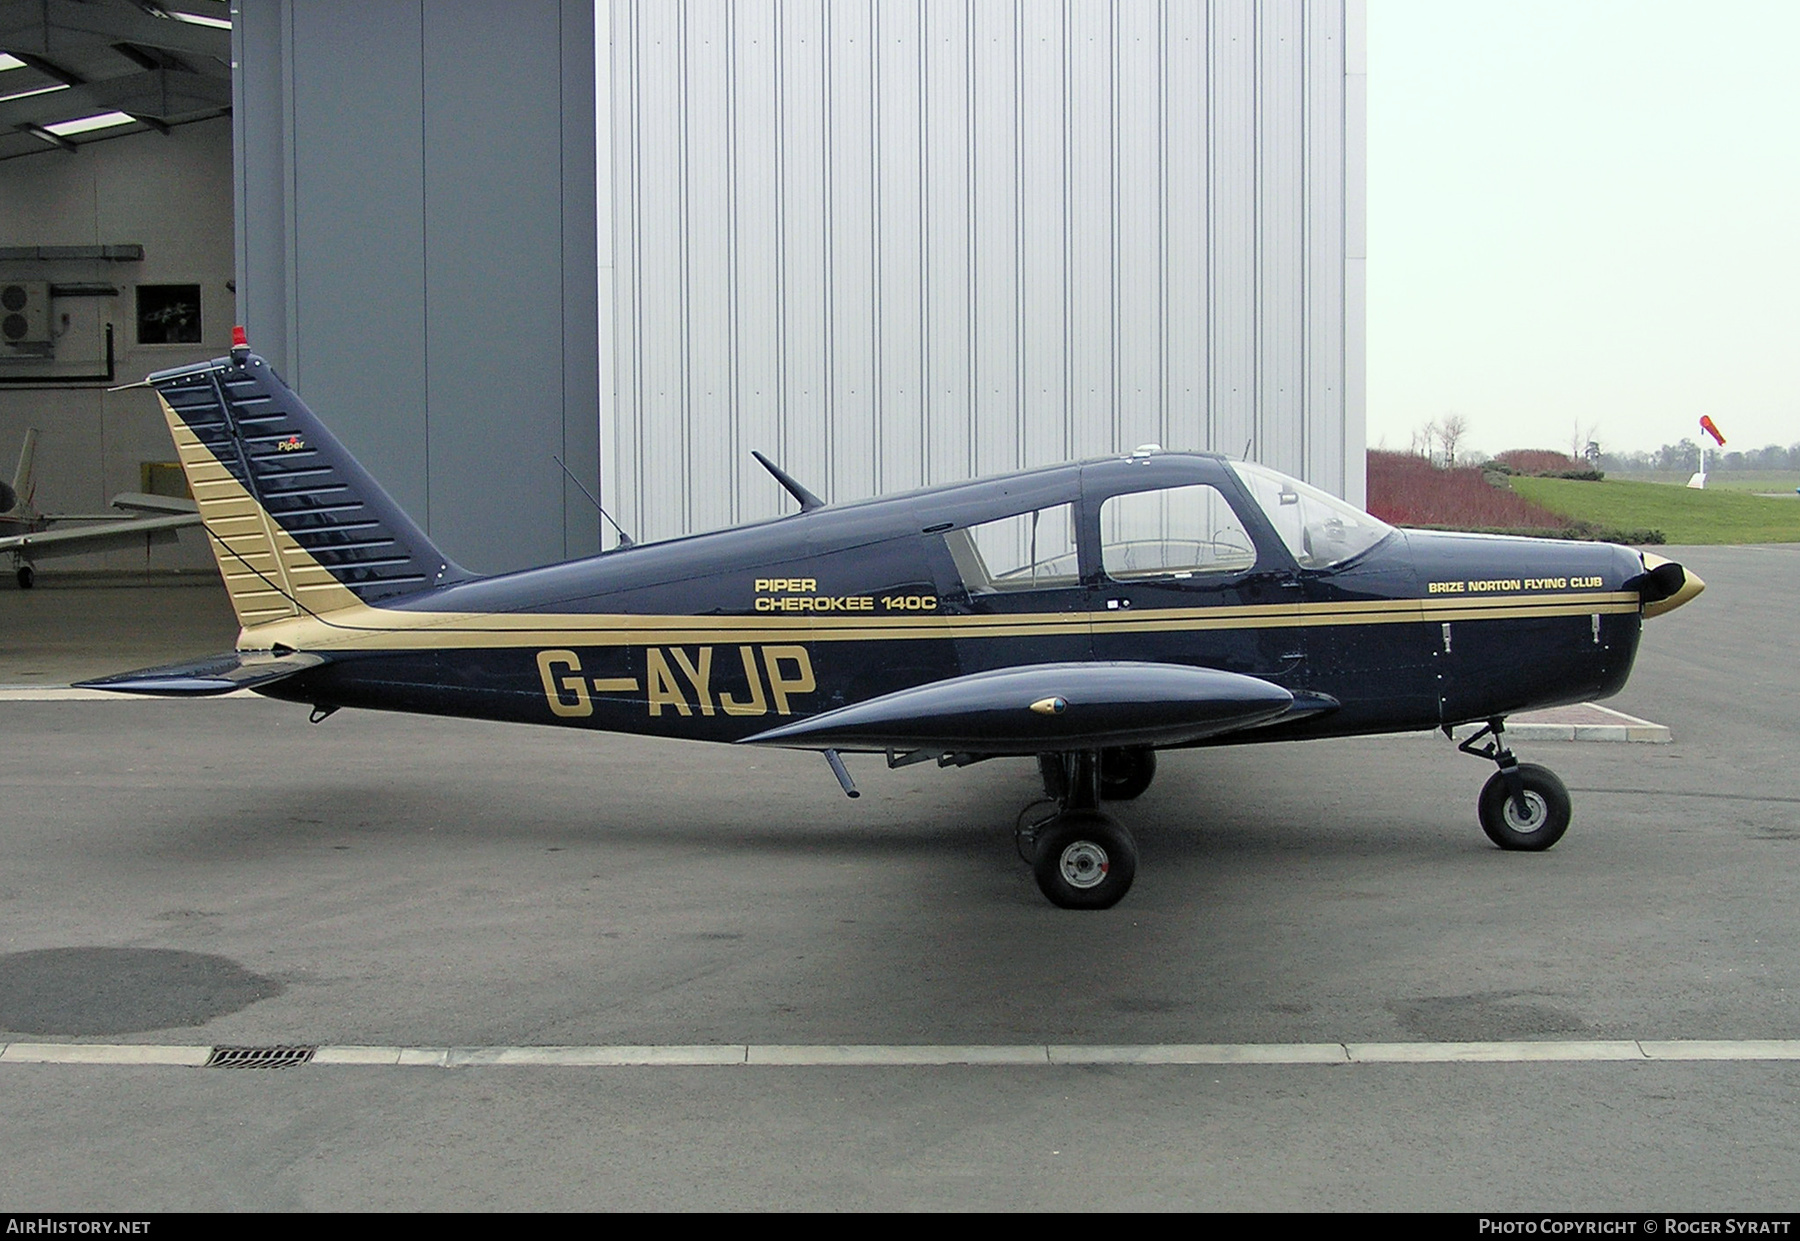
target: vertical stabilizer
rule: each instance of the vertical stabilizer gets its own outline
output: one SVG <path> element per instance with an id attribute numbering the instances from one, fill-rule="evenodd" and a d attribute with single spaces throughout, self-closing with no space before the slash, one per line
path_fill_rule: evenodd
<path id="1" fill-rule="evenodd" d="M 31 514 L 33 510 L 35 482 L 34 476 L 35 449 L 39 433 L 37 428 L 29 428 L 26 432 L 14 476 L 11 489 L 15 497 L 13 506 L 22 514 Z"/>
<path id="2" fill-rule="evenodd" d="M 232 357 L 151 375 L 147 381 L 156 391 L 234 607 L 245 630 L 305 615 L 319 615 L 415 593 L 474 576 L 448 560 L 260 357 L 236 349 Z"/>

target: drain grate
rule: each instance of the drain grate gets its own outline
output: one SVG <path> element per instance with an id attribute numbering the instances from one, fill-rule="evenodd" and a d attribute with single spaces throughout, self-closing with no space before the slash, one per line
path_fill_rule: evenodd
<path id="1" fill-rule="evenodd" d="M 214 1046 L 205 1067 L 250 1068 L 283 1068 L 309 1063 L 317 1050 L 317 1046 L 285 1045 L 268 1046 Z"/>

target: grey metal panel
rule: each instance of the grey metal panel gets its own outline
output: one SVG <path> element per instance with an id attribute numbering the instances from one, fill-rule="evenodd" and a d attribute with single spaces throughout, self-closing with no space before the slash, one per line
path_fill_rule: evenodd
<path id="1" fill-rule="evenodd" d="M 560 149 L 561 97 L 560 13 L 556 0 L 526 0 L 498 7 L 476 0 L 431 0 L 423 21 L 425 274 L 432 533 L 473 569 L 488 570 L 557 560 L 563 551 L 563 478 L 552 458 L 563 447 L 560 378 L 563 372 Z M 498 522 L 468 499 L 496 488 L 506 495 L 508 519 Z M 496 55 L 505 56 L 508 72 L 493 72 Z"/>
<path id="2" fill-rule="evenodd" d="M 925 484 L 926 448 L 923 390 L 924 379 L 922 146 L 923 112 L 919 6 L 909 0 L 878 0 L 876 7 L 876 59 L 877 111 L 874 142 L 877 167 L 877 362 L 878 478 L 881 491 L 893 491 Z"/>
<path id="3" fill-rule="evenodd" d="M 1035 10 L 1031 24 L 1021 27 L 1020 88 L 1017 105 L 1021 152 L 1020 225 L 1021 271 L 1020 275 L 1021 371 L 1023 445 L 1020 464 L 1029 467 L 1067 460 L 1072 454 L 1069 431 L 1069 359 L 1067 151 L 1063 80 L 1069 55 L 1067 16 L 1065 5 Z"/>
<path id="4" fill-rule="evenodd" d="M 826 498 L 837 498 L 830 476 L 832 426 L 825 405 L 827 371 L 825 357 L 827 260 L 825 194 L 824 59 L 827 49 L 822 0 L 794 0 L 778 8 L 778 158 L 782 300 L 778 310 L 780 324 L 782 453 L 786 469 Z"/>
<path id="5" fill-rule="evenodd" d="M 1066 411 L 1071 456 L 1082 458 L 1117 451 L 1116 310 L 1113 123 L 1115 107 L 1112 6 L 1076 3 L 1066 9 L 1068 47 L 1065 75 L 1064 113 L 1067 130 L 1067 298 L 1069 305 L 1069 404 Z"/>
<path id="6" fill-rule="evenodd" d="M 827 113 L 829 153 L 825 171 L 828 181 L 829 276 L 826 288 L 829 372 L 828 407 L 832 433 L 831 483 L 833 495 L 867 496 L 879 490 L 876 397 L 876 169 L 874 135 L 876 111 L 874 59 L 876 47 L 873 9 L 863 0 L 830 0 L 827 11 L 829 49 Z"/>
<path id="7" fill-rule="evenodd" d="M 294 312 L 288 326 L 300 366 L 290 379 L 356 457 L 423 527 L 433 526 L 428 483 L 431 440 L 427 420 L 424 162 L 421 59 L 422 13 L 418 4 L 369 7 L 350 0 L 322 0 L 291 8 L 292 222 Z"/>
<path id="8" fill-rule="evenodd" d="M 1209 327 L 1210 362 L 1208 446 L 1236 455 L 1253 445 L 1258 398 L 1256 289 L 1259 243 L 1256 221 L 1256 5 L 1253 0 L 1213 0 L 1211 6 L 1208 151 L 1210 156 L 1211 280 Z"/>
<path id="9" fill-rule="evenodd" d="M 1346 469 L 1344 427 L 1343 348 L 1344 344 L 1344 266 L 1323 258 L 1342 246 L 1345 201 L 1344 90 L 1342 77 L 1326 78 L 1311 72 L 1305 81 L 1307 275 L 1306 477 L 1343 494 Z M 1341 0 L 1323 0 L 1306 10 L 1306 57 L 1309 65 L 1343 61 L 1344 9 Z"/>
<path id="10" fill-rule="evenodd" d="M 704 347 L 703 343 L 730 339 L 731 245 L 727 227 L 684 230 L 682 262 L 686 286 L 686 316 L 681 328 L 689 437 L 684 477 L 726 481 L 733 477 L 733 444 L 708 429 L 729 426 L 732 419 L 732 355 L 728 349 Z M 687 131 L 722 134 L 730 128 L 730 42 L 726 0 L 690 0 L 684 11 L 681 69 L 682 103 L 676 114 Z M 684 134 L 676 149 L 685 161 L 684 217 L 722 222 L 730 219 L 730 163 L 718 158 L 718 144 L 689 142 Z M 729 486 L 691 488 L 687 525 L 694 529 L 720 528 L 733 523 L 736 506 Z"/>
<path id="11" fill-rule="evenodd" d="M 595 10 L 590 6 L 563 2 L 560 7 L 561 102 L 560 179 L 563 200 L 561 235 L 563 369 L 561 400 L 562 459 L 590 493 L 599 491 L 599 368 L 596 356 L 600 330 L 597 295 L 600 253 L 596 229 L 597 192 L 595 105 Z M 602 542 L 602 519 L 583 489 L 566 477 L 561 480 L 563 505 L 562 556 L 569 558 L 599 552 Z"/>
<path id="12" fill-rule="evenodd" d="M 1286 3 L 1265 3 L 1258 7 L 1256 133 L 1258 156 L 1256 217 L 1258 222 L 1257 323 L 1257 367 L 1259 382 L 1254 458 L 1295 475 L 1304 472 L 1302 384 L 1305 339 L 1303 329 L 1305 278 L 1303 216 L 1304 210 L 1301 6 L 1291 0 Z"/>
<path id="13" fill-rule="evenodd" d="M 1012 8 L 980 3 L 972 7 L 971 185 L 969 210 L 971 231 L 970 332 L 974 457 L 971 472 L 977 476 L 1007 472 L 1021 467 L 1024 432 L 1020 414 L 1020 270 L 1024 259 L 1019 229 L 1020 212 L 1019 35 Z"/>
<path id="14" fill-rule="evenodd" d="M 613 243 L 613 332 L 611 342 L 601 341 L 603 351 L 609 344 L 613 369 L 607 425 L 612 437 L 602 450 L 602 502 L 632 537 L 641 538 L 646 528 L 642 503 L 643 425 L 639 356 L 641 309 L 640 250 L 642 202 L 637 189 L 636 166 L 639 158 L 637 24 L 636 8 L 621 6 L 611 14 L 612 159 Z"/>
<path id="15" fill-rule="evenodd" d="M 240 5 L 232 25 L 234 202 L 238 317 L 261 352 L 282 375 L 290 375 L 286 345 L 288 200 L 285 191 L 286 76 L 282 67 L 288 11 L 286 4 Z"/>
<path id="16" fill-rule="evenodd" d="M 513 569 L 590 549 L 598 539 L 594 513 L 550 458 L 559 453 L 584 482 L 597 478 L 597 283 L 593 20 L 592 0 L 538 0 L 505 8 L 462 0 L 427 0 L 376 6 L 273 0 L 238 11 L 234 31 L 239 305 L 253 341 L 452 556 L 477 569 Z"/>
<path id="17" fill-rule="evenodd" d="M 637 11 L 633 77 L 637 124 L 632 186 L 637 197 L 635 245 L 637 267 L 635 342 L 640 428 L 638 472 L 642 490 L 638 498 L 640 528 L 690 530 L 692 489 L 688 487 L 689 408 L 685 369 L 688 304 L 684 241 L 688 232 L 683 214 L 687 164 L 683 154 L 683 89 L 682 6 L 648 5 Z"/>
<path id="18" fill-rule="evenodd" d="M 1164 382 L 1165 337 L 1170 325 L 1166 307 L 1167 262 L 1165 252 L 1167 150 L 1164 143 L 1164 8 L 1163 4 L 1116 5 L 1114 12 L 1115 59 L 1113 204 L 1115 269 L 1112 282 L 1116 376 L 1113 438 L 1105 450 L 1126 451 L 1145 443 L 1167 443 Z"/>
<path id="19" fill-rule="evenodd" d="M 1210 216 L 1208 211 L 1209 175 L 1208 147 L 1209 81 L 1207 11 L 1204 5 L 1175 3 L 1166 7 L 1163 80 L 1164 114 L 1165 256 L 1162 276 L 1166 290 L 1164 332 L 1166 354 L 1164 440 L 1166 447 L 1193 450 L 1208 446 L 1208 350 Z"/>
<path id="20" fill-rule="evenodd" d="M 778 90 L 778 30 L 774 0 L 746 0 L 731 7 L 734 40 L 733 123 L 728 161 L 734 173 L 733 216 L 729 224 L 735 254 L 733 307 L 735 328 L 733 350 L 737 379 L 737 418 L 731 427 L 713 429 L 721 438 L 732 437 L 735 472 L 726 481 L 735 482 L 738 520 L 782 511 L 783 492 L 749 455 L 754 448 L 780 461 L 785 454 L 781 420 L 781 221 L 778 169 L 780 98 Z M 698 486 L 719 485 L 721 480 L 698 480 Z"/>
<path id="21" fill-rule="evenodd" d="M 652 332 L 683 337 L 665 382 L 619 367 L 617 447 L 680 433 L 708 445 L 684 486 L 707 495 L 705 520 L 669 501 L 642 505 L 647 536 L 781 511 L 778 494 L 743 471 L 748 447 L 775 451 L 809 486 L 834 499 L 1127 448 L 1144 441 L 1253 453 L 1338 490 L 1352 451 L 1342 436 L 1352 329 L 1346 327 L 1346 136 L 1344 0 L 1249 0 L 1008 3 L 985 0 L 763 0 L 731 5 L 611 0 L 617 35 L 614 148 L 634 151 L 617 192 L 621 255 L 617 341 L 641 363 L 659 356 Z M 692 45 L 722 28 L 730 42 L 724 123 L 710 84 L 667 98 L 644 29 L 674 25 L 688 74 L 717 60 Z M 722 419 L 700 407 L 724 367 L 735 377 L 736 409 Z M 624 497 L 643 463 L 615 460 L 607 485 Z M 680 386 L 688 393 L 678 411 L 656 403 Z M 683 110 L 679 126 L 643 103 Z M 728 315 L 707 304 L 725 286 Z M 667 286 L 686 291 L 679 316 Z M 695 267 L 724 263 L 723 277 Z"/>
<path id="22" fill-rule="evenodd" d="M 971 391 L 971 213 L 976 209 L 970 173 L 972 111 L 969 6 L 961 0 L 926 0 L 922 7 L 923 73 L 922 199 L 924 206 L 922 315 L 925 349 L 922 389 L 926 413 L 926 479 L 935 482 L 968 478 L 974 474 Z"/>

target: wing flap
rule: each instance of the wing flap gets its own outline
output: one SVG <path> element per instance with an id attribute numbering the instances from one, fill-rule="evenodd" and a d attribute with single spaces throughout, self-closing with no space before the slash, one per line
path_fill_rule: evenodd
<path id="1" fill-rule="evenodd" d="M 1184 744 L 1277 720 L 1295 707 L 1294 695 L 1282 687 L 1254 677 L 1213 669 L 1145 662 L 1044 664 L 972 674 L 906 689 L 774 728 L 746 739 L 748 743 L 810 748 L 933 749 L 1002 754 L 1135 745 L 1170 746 Z"/>
<path id="2" fill-rule="evenodd" d="M 76 688 L 97 689 L 136 694 L 186 696 L 210 696 L 261 687 L 326 664 L 326 656 L 305 652 L 283 653 L 236 651 L 199 660 L 144 669 L 77 683 Z"/>

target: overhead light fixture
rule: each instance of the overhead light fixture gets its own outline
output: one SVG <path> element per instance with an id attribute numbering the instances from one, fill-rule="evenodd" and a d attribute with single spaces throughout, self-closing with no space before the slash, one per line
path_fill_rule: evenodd
<path id="1" fill-rule="evenodd" d="M 0 94 L 0 103 L 7 102 L 69 89 L 67 84 L 55 84 L 48 86 L 41 87 L 4 94 Z"/>
<path id="2" fill-rule="evenodd" d="M 0 72 L 8 70 L 26 67 L 25 62 L 7 53 L 0 52 Z"/>
<path id="3" fill-rule="evenodd" d="M 49 133 L 63 137 L 121 125 L 135 123 L 136 118 L 124 112 L 114 111 L 55 123 L 42 126 Z"/>
<path id="4" fill-rule="evenodd" d="M 229 20 L 200 15 L 172 9 L 166 11 L 169 18 L 186 23 L 216 29 L 228 30 L 232 29 L 232 24 Z"/>

